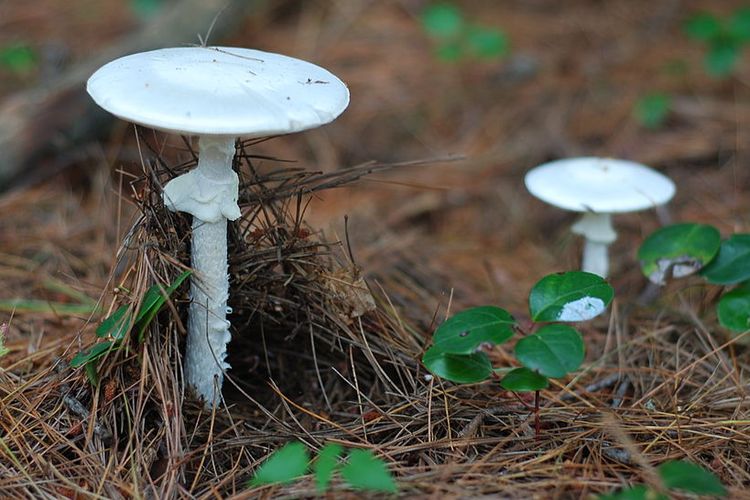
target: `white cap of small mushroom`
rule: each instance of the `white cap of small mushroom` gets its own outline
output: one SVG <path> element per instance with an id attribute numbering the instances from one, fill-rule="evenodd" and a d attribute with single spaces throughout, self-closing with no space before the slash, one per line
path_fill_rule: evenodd
<path id="1" fill-rule="evenodd" d="M 675 185 L 669 178 L 646 166 L 630 161 L 606 158 L 583 157 L 554 161 L 539 166 L 529 171 L 525 178 L 526 187 L 532 195 L 554 206 L 573 211 L 585 213 L 573 226 L 572 231 L 585 237 L 582 267 L 584 271 L 607 277 L 609 267 L 608 246 L 615 241 L 617 235 L 611 223 L 611 214 L 639 211 L 667 203 L 675 194 Z"/>
<path id="2" fill-rule="evenodd" d="M 95 72 L 88 81 L 87 90 L 98 105 L 122 119 L 170 133 L 198 136 L 199 162 L 196 168 L 168 182 L 163 192 L 165 204 L 170 210 L 193 214 L 191 303 L 189 312 L 187 345 L 184 368 L 187 383 L 212 407 L 220 400 L 224 369 L 230 368 L 226 361 L 226 345 L 230 339 L 227 302 L 229 292 L 227 254 L 227 220 L 235 220 L 241 216 L 238 204 L 238 176 L 232 169 L 236 138 L 241 137 L 260 137 L 292 133 L 317 127 L 333 121 L 349 104 L 349 91 L 343 82 L 326 70 L 310 63 L 282 55 L 235 47 L 184 47 L 163 49 L 131 55 L 112 61 Z"/>

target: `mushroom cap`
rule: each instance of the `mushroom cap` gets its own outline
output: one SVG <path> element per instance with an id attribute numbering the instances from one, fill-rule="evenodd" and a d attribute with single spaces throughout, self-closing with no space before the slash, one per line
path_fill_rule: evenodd
<path id="1" fill-rule="evenodd" d="M 251 49 L 228 47 L 181 47 L 163 49 L 129 55 L 115 60 L 101 67 L 87 81 L 87 91 L 100 107 L 123 119 L 167 132 L 194 135 L 224 135 L 240 137 L 258 137 L 291 133 L 314 128 L 333 121 L 349 104 L 349 91 L 343 82 L 323 68 L 295 58 Z"/>
<path id="2" fill-rule="evenodd" d="M 536 167 L 528 172 L 525 178 L 526 187 L 532 195 L 552 205 L 569 210 L 583 212 L 614 213 L 636 211 L 664 204 L 672 198 L 675 192 L 675 185 L 669 178 L 650 168 L 634 162 L 616 159 L 592 157 L 581 157 L 554 161 Z"/>

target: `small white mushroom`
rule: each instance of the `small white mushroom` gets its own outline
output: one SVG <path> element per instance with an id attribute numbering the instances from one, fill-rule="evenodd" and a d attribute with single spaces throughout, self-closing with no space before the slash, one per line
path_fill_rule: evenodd
<path id="1" fill-rule="evenodd" d="M 190 213 L 193 217 L 191 258 L 194 275 L 192 280 L 187 343 L 184 368 L 187 383 L 211 406 L 220 401 L 224 370 L 230 367 L 225 360 L 230 338 L 227 303 L 229 292 L 227 253 L 227 220 L 235 220 L 241 216 L 238 204 L 238 176 L 232 169 L 236 138 L 241 137 L 260 137 L 292 133 L 317 127 L 333 121 L 349 104 L 349 90 L 338 78 L 324 69 L 310 63 L 282 55 L 235 47 L 184 47 L 164 49 L 127 56 L 108 63 L 93 74 L 87 84 L 87 91 L 101 107 L 122 119 L 170 133 L 198 136 L 199 163 L 196 168 L 170 181 L 164 188 L 164 203 L 170 210 Z"/>
<path id="2" fill-rule="evenodd" d="M 582 266 L 584 270 L 607 278 L 609 267 L 608 246 L 616 240 L 617 234 L 613 228 L 611 218 L 612 214 L 639 211 L 667 203 L 675 193 L 674 183 L 664 175 L 646 166 L 630 161 L 605 158 L 584 157 L 554 161 L 541 165 L 529 171 L 525 178 L 526 187 L 532 195 L 556 207 L 585 213 L 570 229 L 585 238 Z"/>

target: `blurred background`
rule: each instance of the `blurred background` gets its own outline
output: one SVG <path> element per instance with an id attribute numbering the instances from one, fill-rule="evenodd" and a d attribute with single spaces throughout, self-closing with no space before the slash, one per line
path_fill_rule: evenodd
<path id="1" fill-rule="evenodd" d="M 50 269 L 100 288 L 124 228 L 129 212 L 127 181 L 153 153 L 139 146 L 133 126 L 98 112 L 84 92 L 85 79 L 101 64 L 131 51 L 201 43 L 249 47 L 299 57 L 325 67 L 350 85 L 351 107 L 331 126 L 258 144 L 257 154 L 292 161 L 303 169 L 330 171 L 367 162 L 419 162 L 418 166 L 399 167 L 315 197 L 306 215 L 311 226 L 341 238 L 344 214 L 350 216 L 349 231 L 358 264 L 374 277 L 400 266 L 428 281 L 425 287 L 440 300 L 455 287 L 459 301 L 473 303 L 497 300 L 523 308 L 524 292 L 543 273 L 577 267 L 580 243 L 567 232 L 574 215 L 544 205 L 528 196 L 522 184 L 525 171 L 543 161 L 580 154 L 628 158 L 657 168 L 678 182 L 678 195 L 661 219 L 707 221 L 727 232 L 744 230 L 748 220 L 747 183 L 750 15 L 749 5 L 739 1 L 545 0 L 467 1 L 388 0 L 243 1 L 209 0 L 0 0 L 0 203 L 0 252 L 33 256 L 34 241 L 56 255 Z M 653 212 L 621 217 L 616 223 L 622 236 L 613 249 L 613 278 L 623 291 L 643 284 L 633 264 L 638 241 L 661 223 Z M 164 157 L 179 162 L 181 138 L 165 138 Z M 99 245 L 95 250 L 58 252 L 76 242 Z M 425 299 L 427 311 L 436 303 Z"/>

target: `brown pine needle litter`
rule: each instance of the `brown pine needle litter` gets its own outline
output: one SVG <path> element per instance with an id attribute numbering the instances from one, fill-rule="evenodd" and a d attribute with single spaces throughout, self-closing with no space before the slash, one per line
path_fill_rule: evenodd
<path id="1" fill-rule="evenodd" d="M 705 298 L 688 289 L 669 290 L 671 310 L 635 306 L 628 297 L 616 301 L 609 317 L 585 326 L 589 363 L 577 375 L 543 392 L 540 436 L 535 436 L 528 399 L 501 391 L 496 381 L 461 387 L 427 376 L 419 361 L 434 326 L 445 318 L 448 298 L 435 300 L 432 288 L 461 282 L 431 268 L 415 253 L 403 249 L 394 264 L 372 273 L 358 267 L 347 244 L 332 241 L 304 222 L 307 203 L 317 190 L 333 188 L 395 165 L 368 164 L 325 175 L 275 162 L 258 169 L 249 143 L 244 143 L 235 168 L 240 172 L 242 218 L 230 226 L 231 315 L 233 334 L 224 406 L 208 412 L 183 389 L 181 366 L 188 286 L 181 286 L 150 325 L 142 344 L 132 335 L 97 364 L 99 385 L 93 388 L 83 371 L 69 368 L 70 357 L 94 342 L 90 333 L 107 313 L 124 304 L 138 305 L 151 283 L 167 286 L 189 265 L 189 218 L 163 208 L 160 186 L 171 176 L 194 165 L 190 160 L 171 170 L 158 156 L 125 183 L 136 208 L 134 223 L 121 243 L 106 292 L 89 315 L 18 311 L 9 322 L 8 347 L 0 372 L 0 491 L 6 497 L 123 498 L 307 497 L 316 494 L 312 475 L 286 486 L 246 487 L 256 467 L 283 443 L 298 439 L 316 451 L 328 442 L 371 449 L 388 463 L 405 497 L 583 498 L 636 482 L 655 483 L 654 467 L 666 459 L 689 459 L 715 471 L 738 499 L 750 482 L 750 402 L 748 398 L 746 349 L 739 342 L 714 335 L 693 311 Z M 68 216 L 49 222 L 45 211 L 51 203 L 75 203 L 74 196 L 45 187 L 4 199 L 4 211 L 33 214 L 41 237 L 20 239 L 24 228 L 10 216 L 3 219 L 4 248 L 15 257 L 4 259 L 0 272 L 19 294 L 31 294 L 56 276 L 79 276 L 80 281 L 47 292 L 49 302 L 80 303 L 98 294 L 94 282 L 103 282 L 106 241 L 117 237 L 107 215 L 117 211 L 114 203 L 76 207 L 100 218 L 81 221 Z M 511 358 L 499 347 L 493 355 L 500 366 Z M 334 482 L 335 495 L 347 495 L 344 483 Z M 462 304 L 469 292 L 456 290 L 455 299 Z M 41 241 L 54 241 L 55 250 L 39 248 Z"/>

